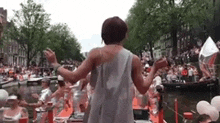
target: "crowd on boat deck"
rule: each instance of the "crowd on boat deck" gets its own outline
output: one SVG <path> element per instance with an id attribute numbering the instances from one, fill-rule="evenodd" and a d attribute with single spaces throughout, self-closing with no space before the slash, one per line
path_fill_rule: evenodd
<path id="1" fill-rule="evenodd" d="M 57 89 L 54 93 L 50 89 L 50 80 L 46 79 L 42 79 L 42 90 L 40 94 L 32 94 L 32 98 L 38 99 L 38 102 L 30 104 L 23 99 L 20 94 L 10 94 L 7 102 L 9 107 L 4 111 L 3 116 L 3 121 L 16 121 L 20 118 L 29 116 L 27 111 L 25 107 L 32 107 L 36 108 L 37 115 L 35 120 L 33 121 L 38 122 L 45 122 L 47 119 L 47 113 L 44 112 L 46 109 L 48 102 L 52 102 L 54 107 L 53 111 L 55 118 L 63 110 L 72 107 L 75 112 L 84 112 L 87 106 L 89 98 L 90 98 L 93 92 L 93 88 L 89 85 L 89 76 L 86 78 L 81 80 L 74 85 L 70 83 L 65 81 L 63 77 L 59 75 L 57 83 Z M 134 86 L 133 92 L 134 96 L 132 97 L 138 99 L 138 104 L 142 107 L 149 106 L 153 107 L 151 112 L 154 116 L 158 114 L 158 93 L 156 90 L 156 86 L 161 85 L 163 81 L 174 82 L 195 82 L 199 74 L 199 73 L 196 67 L 191 65 L 171 65 L 171 67 L 158 70 L 158 71 L 155 75 L 153 82 L 146 94 L 140 94 Z M 38 68 L 34 67 L 28 69 L 24 67 L 15 67 L 3 66 L 0 71 L 3 76 L 7 77 L 11 77 L 11 74 L 24 75 L 35 77 L 40 76 L 51 76 L 53 72 L 49 70 L 41 72 Z M 152 65 L 149 61 L 149 63 L 143 65 L 143 71 L 142 73 L 145 78 L 150 71 Z"/>
<path id="2" fill-rule="evenodd" d="M 200 82 L 209 79 L 209 77 L 205 77 L 201 71 L 199 71 L 199 68 L 193 65 L 187 64 L 180 65 L 176 65 L 172 64 L 169 68 L 167 67 L 159 70 L 160 74 L 161 74 L 160 76 L 162 77 L 162 81 L 168 83 L 175 83 L 182 82 L 180 83 L 193 82 Z M 152 67 L 151 62 L 146 62 L 148 63 L 143 63 L 144 71 L 143 69 L 143 73 L 146 77 L 150 71 L 151 67 Z"/>
<path id="3" fill-rule="evenodd" d="M 42 90 L 40 94 L 33 94 L 31 95 L 33 96 L 29 98 L 34 98 L 38 99 L 38 102 L 34 103 L 29 103 L 24 100 L 21 96 L 22 95 L 17 95 L 17 93 L 13 94 L 10 94 L 7 101 L 9 108 L 5 108 L 2 119 L 0 118 L 2 120 L 5 122 L 11 122 L 13 121 L 18 122 L 19 119 L 23 117 L 28 117 L 28 114 L 26 110 L 20 107 L 32 107 L 36 109 L 37 114 L 36 119 L 33 120 L 36 122 L 40 122 L 44 123 L 45 122 L 47 117 L 47 113 L 43 112 L 46 110 L 48 102 L 52 102 L 54 107 L 54 116 L 56 116 L 62 109 L 66 109 L 69 107 L 73 106 L 75 111 L 85 111 L 85 105 L 87 98 L 87 88 L 87 84 L 82 83 L 86 80 L 81 80 L 76 84 L 73 87 L 71 83 L 65 82 L 64 83 L 64 79 L 60 76 L 58 76 L 57 86 L 57 90 L 53 93 L 50 89 L 50 82 L 51 80 L 47 78 L 43 78 L 41 82 Z M 13 75 L 16 74 L 23 74 L 23 75 L 27 74 L 27 76 L 32 77 L 36 77 L 40 75 L 43 76 L 49 76 L 53 73 L 49 71 L 45 71 L 42 74 L 36 73 L 40 71 L 39 70 L 35 68 L 27 69 L 23 68 L 23 71 L 22 69 L 18 72 L 13 72 L 17 69 L 10 67 L 5 66 L 0 69 L 4 72 L 1 72 L 2 76 L 9 78 L 13 76 L 10 76 L 10 71 L 12 71 Z M 23 111 L 25 111 L 25 115 L 23 115 Z M 72 102 L 79 102 L 77 103 L 70 103 Z M 15 112 L 11 114 L 10 113 L 10 112 Z"/>
<path id="4" fill-rule="evenodd" d="M 3 78 L 3 81 L 14 80 L 14 81 L 17 80 L 23 81 L 21 80 L 27 80 L 29 78 L 41 77 L 50 76 L 52 75 L 52 69 L 48 68 L 32 67 L 34 66 L 27 68 L 28 67 L 18 66 L 2 66 L 0 69 L 0 74 Z"/>

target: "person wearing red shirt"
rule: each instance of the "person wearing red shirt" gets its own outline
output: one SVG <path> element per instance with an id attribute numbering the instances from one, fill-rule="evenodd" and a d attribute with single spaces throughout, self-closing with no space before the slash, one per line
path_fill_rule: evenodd
<path id="1" fill-rule="evenodd" d="M 183 81 L 186 81 L 187 80 L 188 72 L 187 67 L 186 67 L 182 70 L 181 74 L 183 78 Z"/>

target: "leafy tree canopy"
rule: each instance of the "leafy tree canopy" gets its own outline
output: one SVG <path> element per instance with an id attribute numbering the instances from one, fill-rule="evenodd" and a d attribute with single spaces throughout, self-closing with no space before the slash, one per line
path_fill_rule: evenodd
<path id="1" fill-rule="evenodd" d="M 152 45 L 153 42 L 159 40 L 161 36 L 167 34 L 171 34 L 172 39 L 174 46 L 177 45 L 177 32 L 182 31 L 181 26 L 185 24 L 189 25 L 191 29 L 199 26 L 203 26 L 205 21 L 213 19 L 213 3 L 208 0 L 181 0 L 178 4 L 176 0 L 137 0 L 134 6 L 130 9 L 130 13 L 126 20 L 128 24 L 129 30 L 129 36 L 128 40 L 125 44 L 125 47 L 137 54 L 142 50 L 143 50 L 145 45 L 150 44 Z"/>

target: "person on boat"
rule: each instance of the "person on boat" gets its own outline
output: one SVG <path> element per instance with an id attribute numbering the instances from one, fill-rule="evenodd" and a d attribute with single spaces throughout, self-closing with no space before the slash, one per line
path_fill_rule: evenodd
<path id="1" fill-rule="evenodd" d="M 195 122 L 196 123 L 211 123 L 212 121 L 210 116 L 206 114 L 201 114 L 203 115 L 199 115 Z"/>
<path id="2" fill-rule="evenodd" d="M 188 76 L 188 71 L 187 66 L 185 66 L 181 73 L 183 80 L 184 84 L 187 80 Z"/>
<path id="3" fill-rule="evenodd" d="M 10 96 L 8 98 L 7 102 L 9 106 L 9 108 L 5 110 L 4 109 L 3 116 L 3 122 L 6 123 L 19 123 L 19 119 L 22 118 L 28 118 L 28 113 L 26 109 L 26 108 L 19 106 L 19 102 L 23 99 L 21 99 L 21 95 L 19 94 L 10 94 Z"/>
<path id="4" fill-rule="evenodd" d="M 88 102 L 87 87 L 86 89 L 88 81 L 87 79 L 82 79 L 78 81 L 74 86 L 72 92 L 73 90 L 73 108 L 74 112 L 76 115 L 77 118 L 77 114 L 81 112 L 85 112 L 86 104 L 87 100 Z"/>
<path id="5" fill-rule="evenodd" d="M 149 105 L 152 109 L 151 112 L 153 115 L 157 115 L 158 111 L 159 99 L 159 93 L 156 88 L 158 87 L 156 86 L 161 86 L 163 88 L 162 84 L 162 80 L 161 75 L 163 74 L 159 71 L 158 70 L 156 74 L 155 75 L 155 76 L 153 80 L 153 83 L 151 84 L 147 94 L 148 95 L 147 98 L 148 96 Z"/>
<path id="6" fill-rule="evenodd" d="M 52 93 L 49 87 L 50 85 L 50 79 L 46 78 L 42 79 L 42 86 L 43 90 L 42 90 L 40 95 L 36 94 L 32 94 L 32 96 L 37 99 L 38 99 L 38 102 L 36 103 L 23 103 L 24 107 L 25 106 L 36 108 L 35 109 L 37 113 L 37 116 L 35 120 L 34 118 L 34 122 L 41 123 L 45 123 L 47 116 L 47 112 L 44 112 L 47 107 L 48 102 L 52 101 L 51 100 L 51 98 L 50 98 L 52 94 Z"/>
<path id="7" fill-rule="evenodd" d="M 140 93 L 134 85 L 133 84 L 131 89 L 133 93 L 133 98 L 132 99 L 136 98 L 137 99 L 137 105 L 141 107 L 141 108 L 145 108 L 148 104 L 148 93 L 142 94 Z M 143 74 L 143 75 L 144 80 L 147 76 L 148 75 Z M 132 104 L 135 105 L 136 105 L 136 104 Z"/>
<path id="8" fill-rule="evenodd" d="M 145 76 L 147 76 L 149 74 L 148 69 L 150 66 L 147 64 L 146 64 L 143 69 L 142 75 L 143 74 Z"/>
<path id="9" fill-rule="evenodd" d="M 183 66 L 182 65 L 178 65 L 178 72 L 179 82 L 183 82 L 182 72 L 183 70 Z"/>
<path id="10" fill-rule="evenodd" d="M 193 77 L 194 81 L 194 82 L 198 82 L 199 77 L 199 73 L 196 67 L 195 66 L 191 67 L 193 68 L 193 73 L 194 79 Z"/>
<path id="11" fill-rule="evenodd" d="M 102 27 L 102 39 L 106 45 L 101 48 L 96 48 L 90 51 L 89 55 L 85 61 L 79 66 L 77 70 L 73 72 L 66 69 L 62 67 L 57 61 L 55 53 L 51 50 L 49 48 L 44 51 L 46 57 L 53 67 L 56 72 L 64 77 L 64 79 L 74 84 L 81 79 L 86 77 L 89 72 L 91 72 L 91 79 L 90 84 L 96 89 L 89 104 L 86 111 L 83 123 L 132 123 L 134 122 L 132 106 L 132 94 L 131 90 L 133 82 L 140 94 L 145 94 L 151 84 L 155 74 L 157 70 L 164 67 L 168 65 L 166 58 L 162 58 L 156 61 L 152 67 L 150 72 L 146 79 L 143 79 L 142 72 L 142 66 L 139 57 L 133 54 L 122 46 L 128 29 L 126 23 L 118 17 L 112 17 L 105 20 Z"/>
<path id="12" fill-rule="evenodd" d="M 188 69 L 188 74 L 189 82 L 193 82 L 193 70 L 191 66 L 189 66 Z"/>
<path id="13" fill-rule="evenodd" d="M 166 77 L 167 80 L 170 84 L 172 81 L 173 72 L 171 68 L 168 72 L 167 76 Z"/>
<path id="14" fill-rule="evenodd" d="M 178 78 L 177 77 L 177 73 L 176 73 L 174 68 L 172 68 L 171 71 L 171 79 L 172 83 L 173 83 L 177 82 Z"/>
<path id="15" fill-rule="evenodd" d="M 86 78 L 82 79 L 81 79 L 74 84 L 71 88 L 72 88 L 73 98 L 73 109 L 76 116 L 77 118 L 77 114 L 81 112 L 85 112 L 86 104 L 87 100 L 88 102 L 87 87 L 87 83 L 88 83 L 90 78 L 89 75 L 89 73 Z M 77 65 L 74 70 L 72 71 L 76 71 L 77 69 Z"/>
<path id="16" fill-rule="evenodd" d="M 64 96 L 66 88 L 65 83 L 63 77 L 59 75 L 58 78 L 58 89 L 52 94 L 50 98 L 52 99 L 50 100 L 54 103 L 53 104 L 55 107 L 53 111 L 54 111 L 54 116 L 57 116 L 60 111 L 64 108 Z"/>
<path id="17" fill-rule="evenodd" d="M 212 76 L 210 71 L 209 71 L 204 63 L 201 63 L 200 66 L 200 68 L 202 72 L 202 76 L 199 81 L 200 82 L 206 81 L 207 80 L 211 78 Z"/>
<path id="18" fill-rule="evenodd" d="M 14 77 L 14 72 L 12 68 L 10 69 L 9 69 L 8 73 L 9 77 Z"/>

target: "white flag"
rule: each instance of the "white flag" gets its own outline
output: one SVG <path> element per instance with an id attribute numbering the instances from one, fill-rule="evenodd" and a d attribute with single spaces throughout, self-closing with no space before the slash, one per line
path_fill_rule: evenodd
<path id="1" fill-rule="evenodd" d="M 204 44 L 203 45 L 200 52 L 199 56 L 200 58 L 202 54 L 205 58 L 206 57 L 209 56 L 217 52 L 219 52 L 219 50 L 214 42 L 211 37 L 208 37 L 208 38 Z"/>

